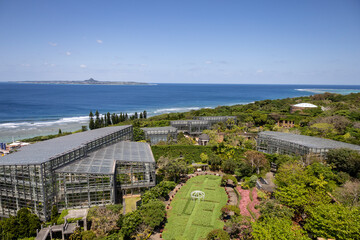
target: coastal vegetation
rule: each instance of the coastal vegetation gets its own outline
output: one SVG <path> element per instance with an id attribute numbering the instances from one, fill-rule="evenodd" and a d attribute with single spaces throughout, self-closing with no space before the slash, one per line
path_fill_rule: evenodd
<path id="1" fill-rule="evenodd" d="M 90 129 L 103 127 L 111 125 L 120 125 L 133 124 L 135 128 L 146 127 L 160 127 L 170 125 L 170 120 L 192 119 L 199 116 L 237 116 L 237 122 L 236 126 L 229 131 L 226 137 L 236 142 L 241 142 L 243 145 L 242 137 L 237 134 L 239 132 L 257 132 L 261 130 L 269 130 L 296 133 L 311 136 L 316 136 L 354 144 L 360 144 L 360 93 L 353 93 L 345 95 L 330 93 L 326 93 L 303 97 L 269 100 L 256 101 L 245 105 L 221 106 L 212 109 L 208 108 L 181 113 L 172 113 L 153 116 L 148 118 L 146 111 L 139 114 L 135 113 L 130 116 L 123 113 L 118 114 L 114 113 L 108 113 L 101 116 L 97 113 L 96 118 L 91 121 L 92 111 L 90 114 Z M 291 106 L 302 102 L 311 103 L 319 107 L 290 113 Z M 216 132 L 221 132 L 227 129 L 224 123 L 220 123 L 207 133 L 213 136 L 211 142 L 216 141 Z M 292 127 L 281 126 L 281 121 L 290 121 L 295 123 Z"/>
<path id="2" fill-rule="evenodd" d="M 119 125 L 132 124 L 134 128 L 134 139 L 138 141 L 146 141 L 140 127 L 168 126 L 171 120 L 191 119 L 197 116 L 215 116 L 230 115 L 237 116 L 238 122 L 230 124 L 220 123 L 203 132 L 209 134 L 210 140 L 208 146 L 198 146 L 192 137 L 179 134 L 177 141 L 160 142 L 151 146 L 158 168 L 156 174 L 159 183 L 153 188 L 142 193 L 141 202 L 137 209 L 124 215 L 119 211 L 114 215 L 104 210 L 98 216 L 101 221 L 112 221 L 112 225 L 104 231 L 96 228 L 96 224 L 89 231 L 77 233 L 80 239 L 145 239 L 153 233 L 160 232 L 166 240 L 176 236 L 180 239 L 198 238 L 217 239 L 314 239 L 318 237 L 337 239 L 357 239 L 360 231 L 360 155 L 357 151 L 346 149 L 336 149 L 329 151 L 327 159 L 320 159 L 315 156 L 296 156 L 273 154 L 266 154 L 256 151 L 256 143 L 251 138 L 251 134 L 264 130 L 283 131 L 327 138 L 360 145 L 360 94 L 341 95 L 327 93 L 318 95 L 288 99 L 259 101 L 246 105 L 224 106 L 213 109 L 203 109 L 182 113 L 165 114 L 148 118 L 145 113 L 128 116 L 121 114 L 103 114 L 103 121 L 98 113 L 93 114 L 93 129 L 107 125 Z M 252 217 L 235 214 L 224 221 L 221 209 L 228 211 L 229 207 L 223 208 L 226 203 L 226 194 L 220 184 L 224 185 L 229 179 L 237 185 L 252 192 L 259 178 L 266 178 L 272 171 L 277 173 L 271 180 L 274 188 L 270 191 L 259 191 L 257 195 L 249 195 L 251 202 L 257 199 L 259 215 L 255 214 L 246 206 Z M 224 174 L 224 178 L 207 175 L 192 178 L 177 192 L 167 210 L 166 204 L 169 200 L 169 194 L 177 184 L 184 183 L 189 175 L 196 171 L 196 164 L 207 166 L 209 170 Z M 302 102 L 314 103 L 318 108 L 307 109 L 302 112 L 290 113 L 290 106 Z M 193 190 L 203 190 L 206 194 L 206 201 L 192 201 L 188 194 Z M 293 121 L 295 126 L 289 127 L 278 125 L 282 120 Z"/>

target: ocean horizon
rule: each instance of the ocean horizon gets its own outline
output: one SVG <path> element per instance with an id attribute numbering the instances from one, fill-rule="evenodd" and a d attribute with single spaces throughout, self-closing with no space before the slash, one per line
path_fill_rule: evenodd
<path id="1" fill-rule="evenodd" d="M 256 101 L 268 99 L 276 99 L 305 96 L 327 92 L 346 94 L 353 92 L 360 92 L 360 85 L 299 85 L 293 84 L 289 85 L 275 84 L 191 84 L 159 83 L 148 85 L 98 85 L 38 84 L 25 84 L 6 82 L 0 82 L 0 142 L 7 142 L 42 135 L 57 134 L 58 130 L 67 131 L 74 131 L 88 125 L 88 115 L 91 109 L 94 113 L 97 109 L 101 114 L 109 112 L 134 114 L 132 113 L 146 110 L 150 116 L 174 112 L 183 112 L 226 105 L 246 104 Z"/>

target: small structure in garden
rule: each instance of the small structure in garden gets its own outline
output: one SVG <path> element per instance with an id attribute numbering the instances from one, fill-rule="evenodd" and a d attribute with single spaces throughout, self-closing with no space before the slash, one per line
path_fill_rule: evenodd
<path id="1" fill-rule="evenodd" d="M 205 196 L 205 193 L 202 191 L 197 190 L 192 192 L 191 191 L 191 196 L 192 200 L 200 200 L 198 201 L 204 200 Z"/>
<path id="2" fill-rule="evenodd" d="M 208 145 L 208 144 L 210 140 L 210 139 L 209 135 L 205 134 L 201 134 L 198 139 L 198 144 L 204 146 Z"/>

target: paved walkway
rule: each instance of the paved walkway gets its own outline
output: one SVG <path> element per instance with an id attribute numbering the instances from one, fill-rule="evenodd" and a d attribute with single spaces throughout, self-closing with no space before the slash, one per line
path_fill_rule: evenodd
<path id="1" fill-rule="evenodd" d="M 36 237 L 35 240 L 46 240 L 48 236 L 55 232 L 62 232 L 62 235 L 66 234 L 70 234 L 74 233 L 74 232 L 77 227 L 77 223 L 67 223 L 65 224 L 58 225 L 54 225 L 44 228 L 43 228 L 38 232 Z"/>
<path id="2" fill-rule="evenodd" d="M 225 187 L 225 190 L 229 193 L 229 197 L 230 203 L 229 201 L 228 205 L 237 205 L 238 201 L 238 197 L 236 193 L 235 192 L 234 188 L 230 187 Z"/>

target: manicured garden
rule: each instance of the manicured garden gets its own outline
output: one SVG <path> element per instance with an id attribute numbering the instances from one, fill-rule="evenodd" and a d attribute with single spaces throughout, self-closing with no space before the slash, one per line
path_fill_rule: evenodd
<path id="1" fill-rule="evenodd" d="M 220 220 L 221 213 L 221 209 L 227 202 L 228 198 L 224 188 L 220 187 L 222 177 L 213 175 L 203 175 L 189 179 L 185 185 L 178 192 L 171 203 L 168 213 L 168 221 L 163 232 L 162 237 L 167 240 L 178 239 L 196 239 L 205 238 L 210 231 L 214 229 L 222 229 L 225 223 Z M 198 200 L 192 200 L 190 195 L 194 190 L 199 190 L 205 192 L 205 199 L 200 201 Z"/>

